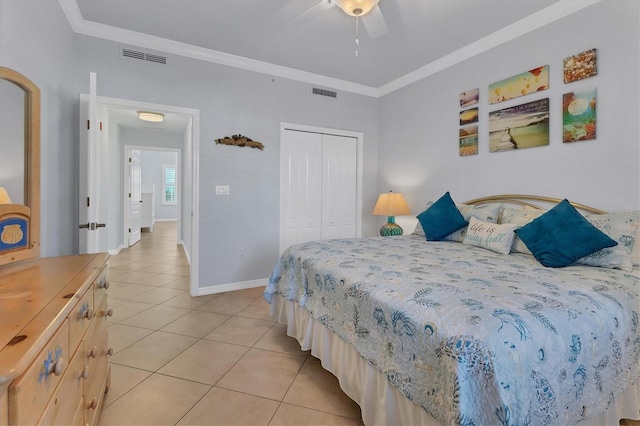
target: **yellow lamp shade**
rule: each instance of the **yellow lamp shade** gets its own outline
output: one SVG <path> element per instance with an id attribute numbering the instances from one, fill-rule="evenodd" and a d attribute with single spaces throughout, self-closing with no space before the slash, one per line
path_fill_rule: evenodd
<path id="1" fill-rule="evenodd" d="M 380 229 L 380 235 L 385 236 L 402 235 L 403 231 L 401 227 L 395 223 L 395 215 L 407 215 L 411 214 L 410 209 L 401 193 L 396 193 L 390 192 L 388 193 L 384 193 L 379 195 L 378 199 L 373 211 L 373 215 L 388 216 L 388 221 Z"/>
<path id="2" fill-rule="evenodd" d="M 0 187 L 0 204 L 13 204 L 13 203 L 8 193 L 4 187 Z"/>

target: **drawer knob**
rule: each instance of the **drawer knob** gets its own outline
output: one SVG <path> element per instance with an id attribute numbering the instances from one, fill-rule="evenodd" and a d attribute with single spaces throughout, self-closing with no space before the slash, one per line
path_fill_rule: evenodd
<path id="1" fill-rule="evenodd" d="M 109 356 L 113 355 L 113 348 L 108 348 L 107 352 L 106 350 L 106 355 Z"/>
<path id="2" fill-rule="evenodd" d="M 56 376 L 60 376 L 64 371 L 65 366 L 65 362 L 63 358 L 59 358 L 55 363 L 52 363 L 48 364 L 47 369 L 47 375 L 52 374 L 52 372 Z"/>
<path id="3" fill-rule="evenodd" d="M 100 289 L 105 289 L 105 290 L 109 288 L 109 281 L 105 280 L 99 282 L 98 287 Z"/>
<path id="4" fill-rule="evenodd" d="M 98 398 L 96 397 L 94 397 L 88 405 L 88 408 L 92 409 L 96 409 L 98 405 Z"/>
<path id="5" fill-rule="evenodd" d="M 98 355 L 98 349 L 95 345 L 89 352 L 89 357 L 94 358 Z"/>
<path id="6" fill-rule="evenodd" d="M 85 318 L 89 320 L 91 320 L 93 317 L 93 310 L 89 309 L 81 315 L 81 318 Z"/>
<path id="7" fill-rule="evenodd" d="M 106 313 L 106 314 L 108 317 L 112 317 L 113 315 L 113 309 L 108 309 Z"/>
<path id="8" fill-rule="evenodd" d="M 88 380 L 90 376 L 89 370 L 89 366 L 86 366 L 83 370 L 81 376 L 84 380 Z"/>

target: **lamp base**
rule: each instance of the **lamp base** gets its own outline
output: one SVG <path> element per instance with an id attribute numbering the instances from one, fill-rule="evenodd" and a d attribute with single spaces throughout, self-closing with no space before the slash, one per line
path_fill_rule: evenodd
<path id="1" fill-rule="evenodd" d="M 389 216 L 387 223 L 383 225 L 380 229 L 380 236 L 392 236 L 403 235 L 403 230 L 400 226 L 395 223 L 395 219 L 393 216 Z"/>

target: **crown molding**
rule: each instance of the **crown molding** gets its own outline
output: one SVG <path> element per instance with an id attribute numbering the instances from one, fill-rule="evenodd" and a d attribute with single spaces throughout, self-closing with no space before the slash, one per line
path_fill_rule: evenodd
<path id="1" fill-rule="evenodd" d="M 98 23 L 84 19 L 75 0 L 58 0 L 61 7 L 73 31 L 80 34 L 195 59 L 292 80 L 377 98 L 384 96 L 484 52 L 594 4 L 604 0 L 562 0 L 529 16 L 449 54 L 380 87 L 367 86 L 343 80 L 230 54 L 172 40 Z"/>
<path id="2" fill-rule="evenodd" d="M 380 87 L 378 95 L 380 97 L 395 91 L 473 57 L 477 55 L 551 23 L 603 0 L 562 0 L 554 4 L 472 43 L 397 79 Z"/>

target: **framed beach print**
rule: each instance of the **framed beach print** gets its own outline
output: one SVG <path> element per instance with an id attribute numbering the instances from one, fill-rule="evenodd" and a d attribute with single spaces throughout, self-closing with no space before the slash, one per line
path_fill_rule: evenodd
<path id="1" fill-rule="evenodd" d="M 459 137 L 459 155 L 463 156 L 478 155 L 478 125 L 471 125 L 464 127 L 460 128 Z"/>
<path id="2" fill-rule="evenodd" d="M 459 123 L 461 126 L 469 124 L 478 122 L 478 108 L 476 107 L 477 108 L 473 108 L 460 112 L 459 119 Z"/>
<path id="3" fill-rule="evenodd" d="M 495 111 L 489 113 L 489 152 L 507 151 L 549 145 L 549 97 L 527 103 Z"/>
<path id="4" fill-rule="evenodd" d="M 460 108 L 464 108 L 478 103 L 479 101 L 479 88 L 468 90 L 459 94 L 459 98 L 460 104 Z"/>

